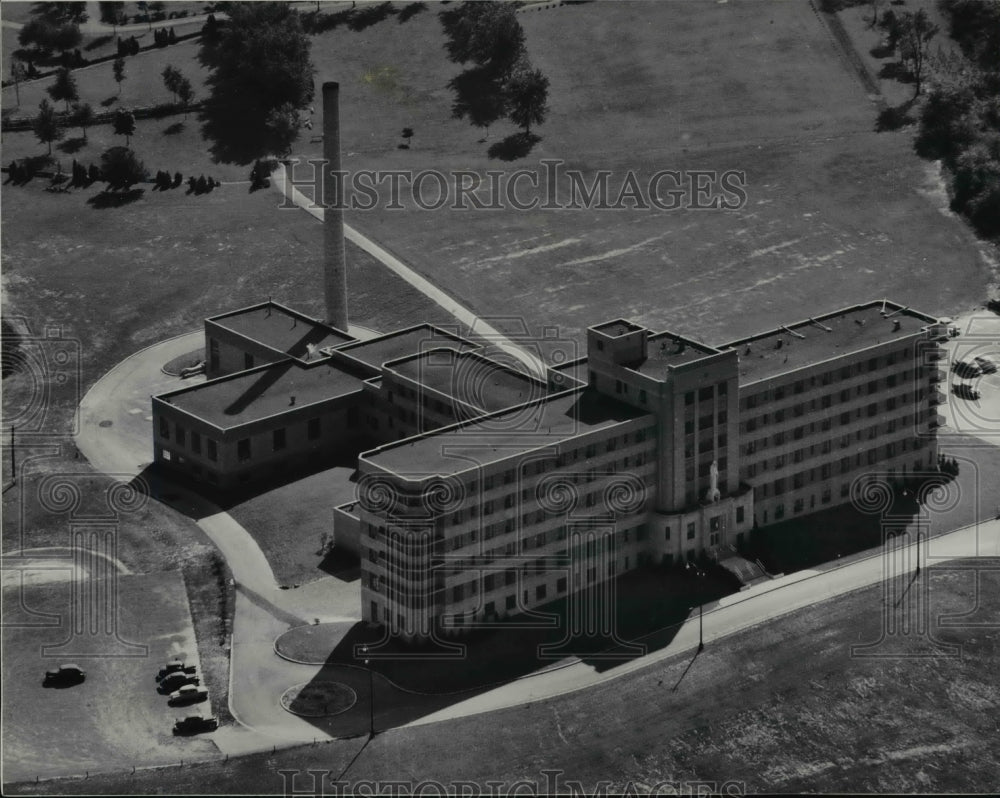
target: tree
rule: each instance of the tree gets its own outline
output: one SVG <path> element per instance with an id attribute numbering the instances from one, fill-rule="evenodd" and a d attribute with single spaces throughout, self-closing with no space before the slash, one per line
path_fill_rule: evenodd
<path id="1" fill-rule="evenodd" d="M 267 116 L 265 123 L 268 139 L 267 147 L 269 152 L 284 156 L 290 152 L 301 126 L 301 121 L 298 110 L 288 102 L 286 104 L 270 111 Z"/>
<path id="2" fill-rule="evenodd" d="M 293 140 L 285 139 L 286 134 L 297 134 L 298 126 L 289 124 L 288 108 L 296 111 L 305 107 L 312 101 L 314 68 L 310 59 L 310 41 L 303 31 L 298 13 L 285 4 L 266 2 L 242 2 L 227 8 L 228 22 L 210 39 L 203 38 L 199 56 L 210 71 L 208 79 L 210 94 L 203 106 L 203 133 L 214 142 L 213 153 L 219 160 L 247 164 L 261 156 L 273 154 L 276 137 L 280 147 L 289 146 Z"/>
<path id="3" fill-rule="evenodd" d="M 39 141 L 48 145 L 48 154 L 51 156 L 52 142 L 62 138 L 63 132 L 58 123 L 58 119 L 54 109 L 47 99 L 43 99 L 39 106 L 39 113 L 34 122 L 33 129 Z"/>
<path id="4" fill-rule="evenodd" d="M 440 17 L 448 40 L 445 46 L 450 59 L 457 63 L 472 62 L 481 67 L 487 67 L 500 76 L 507 75 L 525 54 L 524 33 L 516 14 L 515 6 L 504 3 L 465 3 L 441 13 Z"/>
<path id="5" fill-rule="evenodd" d="M 120 96 L 122 87 L 122 83 L 126 78 L 125 62 L 122 57 L 118 57 L 113 62 L 113 76 L 118 85 L 118 95 Z"/>
<path id="6" fill-rule="evenodd" d="M 58 21 L 51 18 L 36 16 L 24 24 L 18 35 L 18 41 L 24 47 L 33 46 L 41 54 L 48 53 L 54 50 L 71 50 L 80 44 L 82 37 L 78 23 L 71 21 Z"/>
<path id="7" fill-rule="evenodd" d="M 107 24 L 112 24 L 113 28 L 113 34 L 116 35 L 117 31 L 117 25 L 121 21 L 121 17 L 125 3 L 123 2 L 98 2 L 101 21 Z"/>
<path id="8" fill-rule="evenodd" d="M 542 124 L 549 110 L 547 104 L 549 80 L 538 69 L 524 69 L 514 73 L 506 84 L 506 91 L 509 118 L 516 124 L 524 128 L 526 134 L 530 134 L 531 124 Z"/>
<path id="9" fill-rule="evenodd" d="M 114 191 L 126 190 L 145 178 L 145 166 L 128 147 L 115 146 L 110 148 L 101 155 L 101 171 L 103 179 L 107 182 L 107 190 Z"/>
<path id="10" fill-rule="evenodd" d="M 185 109 L 185 119 L 187 116 L 187 110 L 194 97 L 194 93 L 191 82 L 188 78 L 182 77 L 177 85 L 176 92 L 179 99 Z"/>
<path id="11" fill-rule="evenodd" d="M 88 103 L 75 103 L 72 110 L 71 121 L 74 126 L 81 128 L 85 142 L 87 139 L 87 128 L 94 122 L 94 112 L 92 106 Z"/>
<path id="12" fill-rule="evenodd" d="M 18 59 L 12 59 L 11 63 L 10 72 L 11 78 L 15 86 L 16 100 L 18 108 L 20 106 L 19 83 L 26 78 L 26 68 Z"/>
<path id="13" fill-rule="evenodd" d="M 56 77 L 54 83 L 47 88 L 47 92 L 54 101 L 65 101 L 67 113 L 69 110 L 70 103 L 78 100 L 79 96 L 76 82 L 69 68 L 63 67 L 56 72 Z"/>
<path id="14" fill-rule="evenodd" d="M 929 18 L 924 10 L 920 9 L 916 12 L 907 12 L 898 18 L 900 55 L 915 83 L 915 97 L 921 94 L 923 82 L 926 76 L 926 69 L 929 43 L 939 30 L 938 26 L 931 23 Z"/>
<path id="15" fill-rule="evenodd" d="M 128 147 L 130 141 L 130 137 L 135 134 L 135 118 L 132 113 L 124 109 L 119 109 L 116 113 L 113 122 L 114 133 L 118 135 L 124 135 L 126 138 L 126 147 Z"/>
<path id="16" fill-rule="evenodd" d="M 452 116 L 458 119 L 467 118 L 473 126 L 483 128 L 488 138 L 489 127 L 507 114 L 507 99 L 503 83 L 488 68 L 475 68 L 464 71 L 449 82 L 449 87 L 455 92 L 455 100 L 452 106 Z"/>
<path id="17" fill-rule="evenodd" d="M 174 96 L 175 103 L 178 97 L 178 90 L 179 82 L 184 79 L 181 73 L 175 66 L 167 65 L 161 73 L 164 85 Z"/>
<path id="18" fill-rule="evenodd" d="M 872 10 L 872 19 L 870 25 L 871 28 L 874 28 L 878 23 L 878 17 L 879 9 L 882 3 L 882 0 L 869 0 L 869 4 Z"/>

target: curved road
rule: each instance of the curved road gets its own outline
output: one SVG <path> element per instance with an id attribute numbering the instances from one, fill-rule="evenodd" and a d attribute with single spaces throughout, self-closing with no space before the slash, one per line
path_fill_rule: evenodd
<path id="1" fill-rule="evenodd" d="M 357 585 L 328 577 L 292 590 L 279 590 L 267 560 L 249 533 L 224 512 L 179 487 L 171 486 L 177 502 L 213 541 L 227 559 L 238 586 L 232 645 L 230 708 L 244 727 L 220 729 L 213 737 L 222 751 L 234 754 L 300 744 L 325 737 L 314 725 L 280 709 L 279 698 L 288 687 L 311 680 L 321 668 L 288 662 L 273 653 L 274 640 L 292 624 L 357 620 L 360 601 Z M 149 347 L 123 361 L 92 387 L 81 404 L 81 430 L 75 442 L 97 470 L 124 478 L 137 474 L 150 462 L 151 433 L 149 395 L 188 383 L 162 373 L 161 365 L 196 348 L 202 337 L 199 331 Z M 884 580 L 884 557 L 876 554 L 821 571 L 794 574 L 726 598 L 705 608 L 705 638 L 709 642 L 795 610 Z M 600 673 L 583 661 L 521 679 L 414 721 L 418 725 L 514 706 L 590 687 L 650 666 L 697 646 L 698 622 L 696 614 L 678 630 L 670 644 L 646 656 Z M 1000 521 L 992 521 L 924 541 L 921 559 L 926 565 L 956 558 L 1000 556 Z M 912 543 L 907 552 L 908 564 L 899 573 L 904 575 L 914 569 Z"/>

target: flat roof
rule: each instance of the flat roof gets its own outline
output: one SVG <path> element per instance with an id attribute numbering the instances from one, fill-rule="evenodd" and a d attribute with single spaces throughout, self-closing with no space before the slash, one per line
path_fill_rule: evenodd
<path id="1" fill-rule="evenodd" d="M 474 463 L 485 464 L 511 458 L 539 448 L 550 447 L 578 435 L 611 427 L 649 414 L 587 388 L 560 394 L 543 401 L 530 413 L 524 407 L 387 445 L 361 455 L 362 459 L 402 476 L 411 475 L 450 474 L 471 469 Z"/>
<path id="2" fill-rule="evenodd" d="M 433 390 L 486 412 L 493 412 L 542 398 L 547 394 L 547 386 L 544 382 L 512 369 L 474 351 L 461 352 L 450 348 L 438 348 L 384 364 L 385 368 L 419 383 L 422 387 Z"/>
<path id="3" fill-rule="evenodd" d="M 161 395 L 157 398 L 216 426 L 225 429 L 245 424 L 296 408 L 360 391 L 363 380 L 344 371 L 328 361 L 323 361 L 307 366 L 290 359 L 202 383 L 198 385 Z"/>
<path id="4" fill-rule="evenodd" d="M 478 344 L 429 324 L 422 324 L 409 328 L 389 333 L 366 340 L 336 347 L 338 352 L 355 359 L 375 368 L 381 368 L 383 364 L 436 347 L 445 346 L 462 350 L 480 348 Z"/>
<path id="5" fill-rule="evenodd" d="M 647 357 L 642 362 L 628 366 L 634 371 L 659 379 L 664 377 L 668 368 L 675 367 L 699 360 L 707 356 L 718 354 L 720 350 L 670 332 L 662 332 L 649 337 L 647 341 Z"/>
<path id="6" fill-rule="evenodd" d="M 877 301 L 836 311 L 725 344 L 718 348 L 732 348 L 738 350 L 740 383 L 751 383 L 893 340 L 907 337 L 936 322 L 936 318 L 888 301 Z"/>
<path id="7" fill-rule="evenodd" d="M 354 337 L 320 321 L 308 317 L 272 301 L 212 317 L 210 321 L 232 332 L 286 354 L 303 360 L 321 358 L 326 356 L 319 352 L 320 348 L 343 344 L 355 341 Z M 309 358 L 310 345 L 315 354 Z"/>
<path id="8" fill-rule="evenodd" d="M 595 325 L 592 329 L 602 333 L 610 337 L 618 337 L 630 333 L 640 331 L 644 328 L 630 321 L 623 319 L 618 319 Z"/>

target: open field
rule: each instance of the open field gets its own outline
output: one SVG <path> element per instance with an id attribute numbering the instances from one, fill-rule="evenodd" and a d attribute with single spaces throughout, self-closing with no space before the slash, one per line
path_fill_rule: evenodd
<path id="1" fill-rule="evenodd" d="M 977 572 L 967 560 L 927 569 L 933 634 L 939 641 L 961 645 L 961 657 L 934 658 L 907 656 L 927 647 L 925 638 L 904 639 L 891 658 L 851 657 L 851 644 L 877 641 L 884 620 L 880 585 L 829 601 L 715 643 L 692 661 L 684 656 L 594 689 L 492 714 L 382 733 L 351 763 L 364 741 L 345 741 L 176 769 L 57 782 L 60 793 L 170 790 L 282 793 L 281 769 L 329 771 L 325 787 L 349 766 L 344 781 L 357 785 L 361 780 L 398 778 L 513 782 L 524 777 L 546 788 L 544 770 L 560 769 L 562 779 L 579 779 L 589 793 L 605 778 L 620 792 L 630 780 L 651 786 L 662 780 L 742 782 L 747 791 L 900 792 L 987 792 L 1000 777 L 995 751 L 995 716 L 1000 697 L 992 672 L 1000 641 L 995 595 L 1000 587 L 1000 562 L 981 561 Z M 50 793 L 55 785 L 11 784 L 7 792 L 21 794 Z M 977 594 L 983 603 L 957 625 L 943 616 L 975 609 Z M 296 787 L 310 789 L 309 774 L 301 773 Z"/>
<path id="2" fill-rule="evenodd" d="M 155 676 L 165 660 L 183 653 L 188 661 L 197 663 L 197 652 L 183 582 L 177 570 L 160 574 L 118 576 L 117 581 L 118 641 L 71 637 L 71 581 L 23 589 L 23 605 L 19 605 L 17 587 L 5 590 L 3 731 L 5 778 L 19 779 L 120 768 L 209 756 L 218 753 L 208 738 L 174 738 L 171 732 L 174 719 L 187 711 L 168 707 L 164 696 L 157 694 Z M 77 662 L 88 672 L 86 682 L 69 688 L 43 688 L 41 682 L 45 670 L 64 662 Z M 18 625 L 40 621 L 24 611 L 54 613 L 55 625 Z M 65 653 L 42 654 L 43 647 L 64 643 L 71 642 Z M 103 629 L 105 618 L 94 618 L 95 625 Z"/>
<path id="3" fill-rule="evenodd" d="M 502 295 L 504 312 L 557 323 L 573 334 L 597 320 L 623 315 L 653 326 L 684 330 L 718 341 L 762 329 L 776 322 L 886 294 L 930 311 L 954 312 L 977 304 L 992 277 L 970 233 L 948 214 L 935 170 L 912 155 L 908 135 L 873 133 L 876 110 L 853 74 L 844 68 L 819 20 L 806 3 L 625 3 L 564 7 L 522 15 L 533 60 L 551 78 L 551 113 L 534 153 L 514 165 L 540 171 L 539 158 L 561 158 L 591 178 L 596 169 L 611 169 L 615 187 L 628 169 L 647 177 L 657 169 L 745 170 L 748 204 L 736 211 L 464 211 L 347 213 L 349 222 L 401 252 L 425 273 L 486 314 Z M 502 168 L 504 163 L 488 159 L 478 131 L 447 118 L 450 96 L 442 86 L 458 69 L 440 59 L 434 17 L 422 14 L 401 26 L 389 20 L 359 35 L 339 28 L 315 54 L 321 79 L 340 79 L 344 119 L 345 163 L 355 168 Z M 416 130 L 410 151 L 395 150 L 398 130 L 408 124 Z M 501 124 L 489 133 L 493 142 L 510 131 Z M 376 45 L 392 55 L 378 59 Z"/>

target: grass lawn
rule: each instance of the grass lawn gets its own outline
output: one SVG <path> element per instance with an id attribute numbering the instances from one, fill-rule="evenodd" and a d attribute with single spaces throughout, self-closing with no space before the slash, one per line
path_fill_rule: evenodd
<path id="1" fill-rule="evenodd" d="M 563 779 L 581 779 L 584 792 L 593 792 L 601 779 L 611 781 L 609 792 L 622 792 L 631 780 L 651 787 L 661 780 L 743 782 L 747 792 L 985 792 L 1000 780 L 994 717 L 1000 696 L 993 674 L 999 643 L 996 602 L 986 602 L 967 618 L 970 626 L 932 626 L 937 639 L 962 645 L 962 656 L 953 658 L 896 657 L 884 659 L 851 657 L 851 645 L 878 640 L 882 626 L 881 585 L 817 605 L 712 644 L 692 662 L 687 655 L 592 689 L 499 712 L 381 734 L 356 758 L 363 741 L 344 741 L 135 776 L 114 774 L 58 783 L 59 792 L 104 794 L 124 791 L 284 792 L 280 770 L 312 768 L 330 772 L 326 785 L 350 766 L 344 780 L 356 785 L 364 779 L 423 779 L 513 782 L 524 777 L 545 788 L 544 770 L 561 769 Z M 974 609 L 977 595 L 994 596 L 1000 588 L 1000 571 L 996 560 L 980 562 L 983 571 L 966 570 L 960 562 L 928 569 L 932 617 Z M 54 785 L 10 784 L 7 792 L 23 794 L 49 793 Z M 301 773 L 297 786 L 309 785 L 309 774 Z"/>
<path id="2" fill-rule="evenodd" d="M 931 165 L 916 159 L 907 134 L 875 134 L 876 107 L 838 57 L 830 38 L 806 3 L 623 3 L 567 6 L 522 14 L 531 56 L 551 80 L 549 119 L 537 132 L 544 138 L 531 155 L 510 165 L 540 171 L 539 158 L 561 158 L 591 178 L 596 169 L 610 169 L 618 186 L 627 169 L 647 177 L 657 169 L 745 170 L 748 204 L 736 211 L 469 211 L 348 212 L 348 221 L 408 259 L 416 267 L 483 314 L 523 315 L 530 323 L 557 323 L 570 335 L 599 320 L 623 315 L 653 326 L 684 330 L 718 342 L 823 310 L 885 294 L 932 312 L 953 312 L 978 304 L 992 275 L 971 234 L 942 208 L 939 181 Z M 449 117 L 451 97 L 444 84 L 460 70 L 443 59 L 441 29 L 433 14 L 420 14 L 401 26 L 391 18 L 359 34 L 342 27 L 313 40 L 318 80 L 340 80 L 345 168 L 502 169 L 508 164 L 489 159 L 481 132 Z M 404 125 L 416 131 L 409 150 L 396 149 Z M 319 145 L 300 140 L 299 155 L 318 155 Z M 502 123 L 490 131 L 491 143 L 512 131 Z"/>
<path id="3" fill-rule="evenodd" d="M 333 530 L 333 511 L 335 507 L 356 498 L 356 484 L 349 480 L 354 471 L 353 467 L 335 467 L 311 475 L 244 500 L 227 508 L 232 517 L 249 531 L 265 554 L 279 585 L 290 586 L 303 584 L 330 575 L 320 567 L 325 559 L 320 547 Z"/>
<path id="4" fill-rule="evenodd" d="M 164 661 L 183 651 L 190 662 L 197 662 L 195 641 L 183 582 L 178 572 L 118 577 L 117 607 L 120 639 L 147 647 L 147 654 L 130 648 L 112 647 L 102 638 L 75 643 L 95 655 L 70 654 L 43 656 L 41 647 L 61 643 L 70 637 L 70 607 L 71 581 L 25 588 L 22 607 L 33 612 L 57 613 L 60 620 L 56 626 L 18 625 L 33 620 L 17 605 L 17 588 L 5 589 L 4 665 L 3 732 L 5 779 L 20 779 L 103 770 L 217 755 L 216 749 L 207 738 L 189 740 L 171 736 L 173 720 L 186 711 L 168 707 L 164 696 L 156 694 L 154 677 Z M 61 690 L 41 687 L 44 671 L 66 661 L 77 662 L 88 672 L 85 683 Z M 135 656 L 113 656 L 130 652 Z"/>

